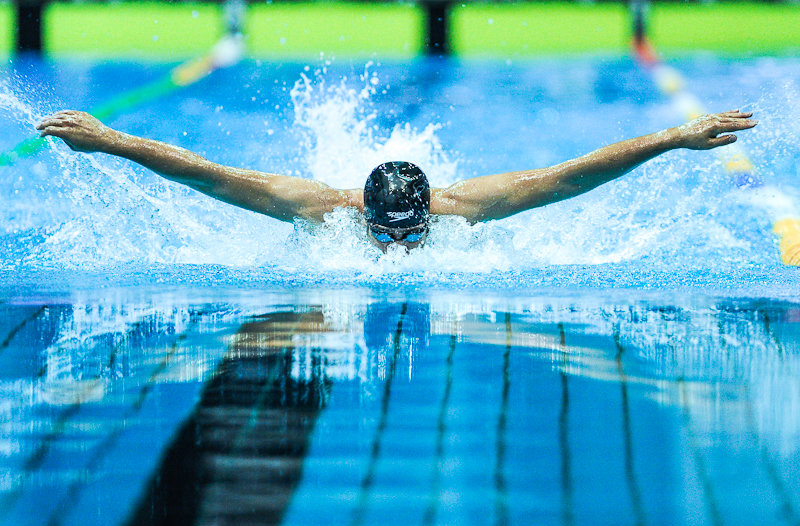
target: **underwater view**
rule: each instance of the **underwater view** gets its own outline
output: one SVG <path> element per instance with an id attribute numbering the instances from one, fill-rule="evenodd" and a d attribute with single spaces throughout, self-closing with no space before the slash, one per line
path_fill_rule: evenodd
<path id="1" fill-rule="evenodd" d="M 800 305 L 787 301 L 589 294 L 565 296 L 509 296 L 440 290 L 431 292 L 211 290 L 164 290 L 87 292 L 6 301 L 2 306 L 0 361 L 2 368 L 0 524 L 727 524 L 796 524 L 799 514 Z"/>

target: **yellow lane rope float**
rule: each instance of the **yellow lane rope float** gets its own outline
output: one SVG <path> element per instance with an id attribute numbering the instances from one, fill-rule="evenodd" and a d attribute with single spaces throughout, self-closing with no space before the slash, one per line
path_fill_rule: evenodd
<path id="1" fill-rule="evenodd" d="M 634 18 L 634 31 L 633 48 L 636 59 L 648 72 L 661 93 L 672 100 L 673 104 L 681 111 L 688 122 L 707 113 L 698 98 L 686 89 L 686 82 L 682 74 L 676 69 L 662 62 L 646 37 L 645 26 L 645 12 L 647 8 L 647 1 L 633 1 L 631 5 Z M 756 173 L 754 165 L 740 144 L 734 143 L 725 147 L 714 150 L 724 170 L 735 185 L 741 188 L 754 188 L 763 187 L 763 183 Z M 800 266 L 800 219 L 791 216 L 778 218 L 773 225 L 773 232 L 780 237 L 779 247 L 781 260 L 785 265 Z"/>
<path id="2" fill-rule="evenodd" d="M 780 238 L 780 247 L 781 260 L 785 265 L 796 266 L 800 266 L 800 219 L 792 218 L 787 218 L 776 222 L 773 228 L 773 232 Z"/>

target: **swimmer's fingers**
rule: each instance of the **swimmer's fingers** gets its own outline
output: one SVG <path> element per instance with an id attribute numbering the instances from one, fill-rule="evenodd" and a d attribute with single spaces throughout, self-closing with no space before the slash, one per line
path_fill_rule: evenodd
<path id="1" fill-rule="evenodd" d="M 36 127 L 36 129 L 42 131 L 48 128 L 75 129 L 75 124 L 67 120 L 56 118 L 49 118 L 39 123 Z"/>
<path id="2" fill-rule="evenodd" d="M 86 113 L 72 110 L 62 110 L 42 119 L 35 129 L 41 130 L 48 126 L 58 125 L 67 126 L 76 126 L 79 122 L 89 120 L 95 120 L 93 117 Z"/>
<path id="3" fill-rule="evenodd" d="M 727 134 L 725 135 L 721 135 L 708 139 L 709 149 L 729 144 L 736 142 L 737 138 L 734 134 Z"/>
<path id="4" fill-rule="evenodd" d="M 64 123 L 63 119 L 58 118 L 54 116 L 52 116 L 42 120 L 41 122 L 36 125 L 36 130 L 43 130 L 48 127 L 60 126 Z"/>
<path id="5" fill-rule="evenodd" d="M 714 148 L 735 142 L 738 138 L 730 132 L 740 131 L 752 128 L 758 124 L 757 120 L 742 118 L 723 118 L 718 120 L 715 124 L 709 131 L 710 133 L 707 139 L 708 148 Z"/>
<path id="6" fill-rule="evenodd" d="M 56 136 L 57 133 L 59 133 L 60 129 L 58 126 L 49 125 L 41 125 L 37 126 L 37 130 L 41 130 L 40 131 L 39 137 L 52 136 Z"/>
<path id="7" fill-rule="evenodd" d="M 35 127 L 38 130 L 43 130 L 48 127 L 59 126 L 66 127 L 70 127 L 75 125 L 74 119 L 72 119 L 72 116 L 63 112 L 59 112 L 48 117 L 43 118 Z"/>
<path id="8" fill-rule="evenodd" d="M 93 151 L 92 150 L 76 146 L 70 139 L 70 129 L 59 126 L 47 126 L 41 130 L 40 137 L 51 136 L 62 139 L 67 146 L 74 151 L 83 152 Z"/>
<path id="9" fill-rule="evenodd" d="M 56 131 L 61 130 L 69 130 L 75 128 L 75 123 L 64 117 L 59 117 L 55 116 L 48 117 L 42 120 L 36 127 L 36 129 L 41 131 L 40 136 L 51 135 L 56 136 Z"/>
<path id="10" fill-rule="evenodd" d="M 691 149 L 709 149 L 728 144 L 736 141 L 736 137 L 729 133 L 752 128 L 758 124 L 757 120 L 749 119 L 750 113 L 734 112 L 722 113 L 724 114 L 705 115 L 679 127 L 682 138 L 682 146 Z"/>
<path id="11" fill-rule="evenodd" d="M 35 128 L 40 131 L 40 137 L 51 136 L 60 138 L 73 150 L 83 152 L 97 151 L 107 144 L 113 131 L 94 117 L 87 113 L 79 111 L 65 110 L 43 119 Z"/>
<path id="12" fill-rule="evenodd" d="M 742 112 L 738 110 L 732 110 L 718 114 L 723 117 L 734 118 L 748 118 L 752 116 L 754 112 Z"/>
<path id="13" fill-rule="evenodd" d="M 758 120 L 748 119 L 721 119 L 717 128 L 720 133 L 745 130 L 753 128 L 758 124 Z"/>

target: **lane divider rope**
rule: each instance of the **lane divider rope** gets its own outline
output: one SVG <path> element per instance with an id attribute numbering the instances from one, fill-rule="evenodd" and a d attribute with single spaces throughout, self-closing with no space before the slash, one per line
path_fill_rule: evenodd
<path id="1" fill-rule="evenodd" d="M 647 38 L 645 28 L 645 16 L 648 5 L 646 1 L 633 1 L 631 5 L 634 22 L 633 52 L 638 62 L 648 72 L 661 93 L 672 101 L 676 108 L 680 110 L 688 122 L 707 113 L 699 99 L 686 88 L 686 80 L 678 70 L 661 61 L 656 51 Z M 738 142 L 714 150 L 725 172 L 737 187 L 748 189 L 764 187 L 764 183 L 755 171 L 755 167 L 742 146 Z M 782 263 L 789 266 L 800 266 L 800 221 L 797 217 L 780 212 L 781 218 L 773 218 L 773 231 L 779 238 L 779 250 Z"/>
<path id="2" fill-rule="evenodd" d="M 164 77 L 146 85 L 121 94 L 102 104 L 91 109 L 89 113 L 101 120 L 110 119 L 130 109 L 195 83 L 218 69 L 229 67 L 238 63 L 244 55 L 244 44 L 242 35 L 238 31 L 224 35 L 207 54 L 184 63 L 174 68 Z M 14 164 L 18 159 L 29 157 L 40 151 L 48 142 L 37 134 L 24 140 L 10 150 L 0 154 L 0 166 L 8 166 Z"/>

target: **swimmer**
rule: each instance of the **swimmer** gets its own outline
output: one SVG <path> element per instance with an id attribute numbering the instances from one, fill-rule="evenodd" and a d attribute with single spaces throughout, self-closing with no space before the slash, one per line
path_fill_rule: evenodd
<path id="1" fill-rule="evenodd" d="M 185 149 L 154 140 L 134 136 L 112 129 L 87 113 L 67 110 L 45 118 L 36 127 L 41 136 L 60 137 L 73 151 L 106 153 L 134 161 L 165 178 L 185 185 L 222 201 L 284 221 L 292 221 L 297 218 L 318 222 L 323 221 L 324 215 L 340 207 L 353 207 L 363 213 L 368 239 L 384 253 L 393 243 L 411 250 L 425 243 L 431 215 L 455 215 L 464 217 L 471 223 L 505 218 L 524 211 L 576 196 L 622 176 L 643 163 L 667 151 L 682 148 L 697 150 L 711 149 L 733 143 L 737 137 L 731 133 L 752 128 L 759 122 L 751 118 L 753 113 L 736 110 L 703 116 L 683 125 L 606 146 L 580 157 L 549 167 L 477 177 L 458 182 L 446 188 L 430 188 L 426 176 L 418 166 L 407 162 L 387 162 L 375 168 L 369 176 L 364 189 L 338 190 L 318 181 L 227 166 L 214 163 Z"/>

